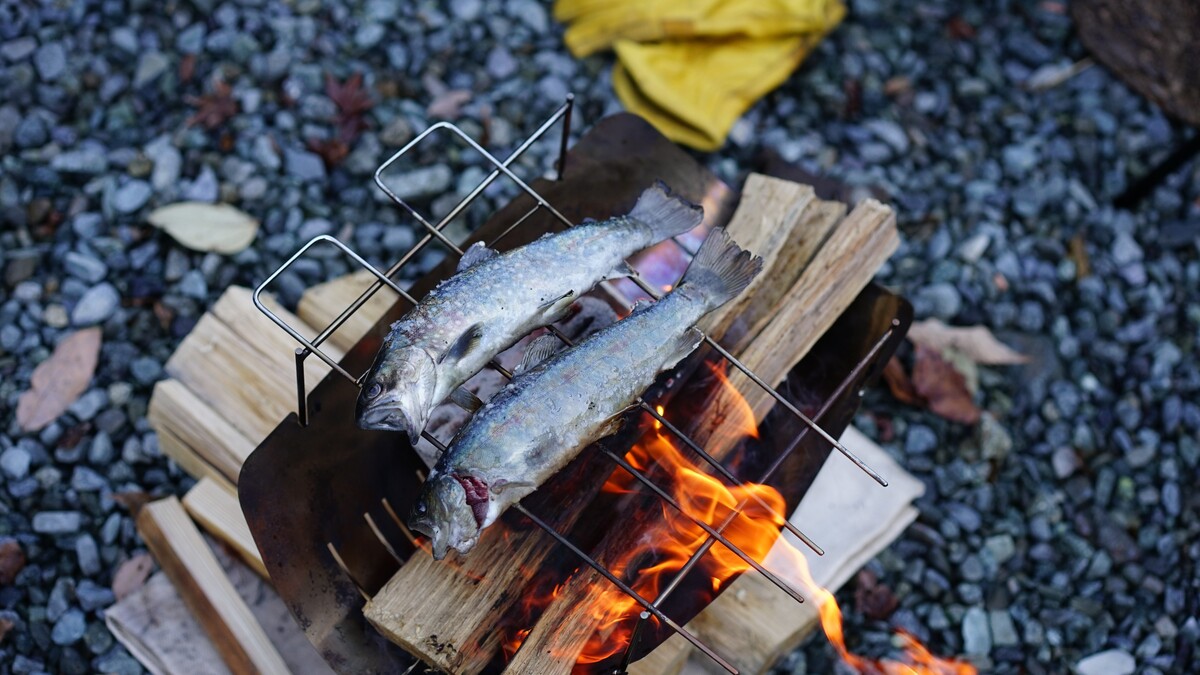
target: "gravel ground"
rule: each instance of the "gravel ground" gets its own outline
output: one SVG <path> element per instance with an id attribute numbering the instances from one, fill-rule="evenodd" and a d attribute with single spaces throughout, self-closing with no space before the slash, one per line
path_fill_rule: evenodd
<path id="1" fill-rule="evenodd" d="M 1099 66 L 1041 93 L 1025 87 L 1085 55 L 1059 2 L 856 1 L 846 21 L 791 80 L 739 121 L 725 149 L 704 159 L 729 180 L 754 166 L 762 148 L 851 184 L 880 186 L 897 206 L 905 243 L 879 277 L 911 298 L 919 316 L 987 326 L 1035 358 L 1030 366 L 980 371 L 982 425 L 966 429 L 872 391 L 858 422 L 928 484 L 918 523 L 867 567 L 900 601 L 887 616 L 856 600 L 854 582 L 841 593 L 852 650 L 878 658 L 895 652 L 892 631 L 904 627 L 942 654 L 968 654 L 983 670 L 999 672 L 1187 672 L 1200 656 L 1199 497 L 1184 490 L 1200 464 L 1200 370 L 1195 355 L 1200 328 L 1200 173 L 1188 164 L 1134 211 L 1113 210 L 1110 200 L 1186 135 Z M 0 5 L 0 238 L 5 276 L 0 287 L 0 473 L 0 571 L 21 552 L 28 562 L 0 591 L 0 621 L 14 624 L 0 643 L 0 670 L 16 672 L 140 672 L 102 625 L 114 569 L 143 547 L 114 493 L 178 493 L 189 480 L 162 456 L 144 415 L 151 389 L 172 349 L 228 284 L 255 285 L 305 239 L 333 232 L 382 265 L 412 246 L 414 234 L 368 182 L 377 161 L 431 123 L 430 101 L 502 152 L 547 116 L 569 90 L 580 95 L 577 130 L 618 109 L 609 82 L 610 56 L 573 60 L 544 4 L 513 0 L 497 15 L 480 0 L 437 2 L 262 0 L 153 3 L 110 1 Z M 66 413 L 39 433 L 22 433 L 11 414 L 35 367 L 67 333 L 89 325 L 103 326 L 104 343 L 93 387 Z M 231 202 L 263 221 L 256 245 L 232 257 L 190 252 L 145 223 L 149 209 L 183 199 Z M 326 72 L 341 81 L 361 71 L 375 103 L 341 165 L 328 169 L 310 141 L 335 137 L 337 106 L 326 94 Z M 466 153 L 448 152 L 400 169 L 418 201 L 469 190 L 483 173 Z M 337 256 L 315 257 L 279 279 L 276 291 L 292 303 L 307 285 L 348 270 Z M 837 672 L 836 658 L 823 638 L 815 638 L 781 664 L 782 672 Z M 211 130 L 193 114 L 222 107 L 217 81 L 227 82 L 237 111 Z M 1067 242 L 1082 240 L 1092 272 L 1081 279 Z M 525 175 L 546 170 L 553 146 L 532 150 Z"/>

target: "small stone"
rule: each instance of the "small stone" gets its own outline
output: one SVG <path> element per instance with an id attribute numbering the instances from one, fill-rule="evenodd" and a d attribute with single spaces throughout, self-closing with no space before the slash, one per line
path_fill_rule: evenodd
<path id="1" fill-rule="evenodd" d="M 150 184 L 142 180 L 132 180 L 121 187 L 113 194 L 112 206 L 117 212 L 127 214 L 134 213 L 148 202 L 153 193 L 153 189 Z"/>
<path id="2" fill-rule="evenodd" d="M 108 403 L 107 391 L 98 388 L 87 391 L 76 400 L 68 409 L 71 413 L 81 421 L 85 421 L 93 419 Z"/>
<path id="3" fill-rule="evenodd" d="M 78 563 L 81 571 L 85 574 L 91 576 L 97 575 L 101 570 L 101 562 L 97 545 L 93 537 L 86 533 L 81 535 L 76 539 L 75 548 Z"/>
<path id="4" fill-rule="evenodd" d="M 88 326 L 104 322 L 113 315 L 120 303 L 120 295 L 112 284 L 106 282 L 94 286 L 84 293 L 71 312 L 71 323 L 76 326 Z"/>
<path id="5" fill-rule="evenodd" d="M 502 80 L 506 79 L 515 73 L 518 68 L 518 63 L 509 50 L 501 45 L 495 45 L 488 53 L 486 60 L 486 68 L 489 74 L 497 80 Z"/>
<path id="6" fill-rule="evenodd" d="M 990 553 L 997 564 L 1003 564 L 1013 557 L 1015 553 L 1015 543 L 1011 535 L 1005 534 L 1001 534 L 990 537 L 985 540 L 985 547 Z"/>
<path id="7" fill-rule="evenodd" d="M 43 511 L 34 515 L 32 522 L 33 531 L 44 534 L 64 534 L 78 531 L 82 522 L 82 514 L 76 511 Z"/>
<path id="8" fill-rule="evenodd" d="M 70 250 L 63 259 L 64 269 L 71 275 L 91 284 L 96 284 L 105 278 L 108 273 L 108 268 L 103 262 L 93 257 Z"/>
<path id="9" fill-rule="evenodd" d="M 993 645 L 1000 647 L 1015 646 L 1019 644 L 1020 640 L 1011 617 L 1007 610 L 994 610 L 989 612 L 989 620 Z"/>
<path id="10" fill-rule="evenodd" d="M 925 454 L 937 447 L 938 441 L 937 435 L 932 429 L 927 426 L 918 424 L 911 424 L 908 429 L 905 441 L 905 451 L 909 454 Z"/>
<path id="11" fill-rule="evenodd" d="M 55 81 L 64 74 L 67 65 L 66 52 L 62 44 L 58 42 L 48 42 L 40 47 L 34 54 L 34 65 L 41 79 L 48 82 Z"/>
<path id="12" fill-rule="evenodd" d="M 207 29 L 203 22 L 197 22 L 179 32 L 176 38 L 176 47 L 181 53 L 188 54 L 198 54 L 203 51 L 204 45 L 204 41 L 207 31 Z"/>
<path id="13" fill-rule="evenodd" d="M 83 638 L 86 628 L 86 623 L 84 613 L 76 608 L 66 612 L 55 624 L 50 637 L 54 643 L 61 646 L 71 645 Z"/>
<path id="14" fill-rule="evenodd" d="M 978 429 L 978 434 L 981 453 L 984 458 L 1000 460 L 1007 456 L 1013 445 L 1011 436 L 1006 428 L 989 412 L 984 412 L 980 417 L 980 421 Z"/>
<path id="15" fill-rule="evenodd" d="M 184 198 L 191 201 L 213 203 L 218 200 L 220 191 L 217 176 L 210 166 L 204 165 L 199 174 L 183 191 Z"/>
<path id="16" fill-rule="evenodd" d="M 366 50 L 376 46 L 383 38 L 385 34 L 385 26 L 380 23 L 372 22 L 361 25 L 354 33 L 354 41 L 356 46 L 360 49 Z"/>
<path id="17" fill-rule="evenodd" d="M 141 53 L 136 69 L 133 84 L 136 89 L 151 83 L 167 71 L 170 66 L 170 61 L 165 55 L 158 51 L 149 51 Z"/>
<path id="18" fill-rule="evenodd" d="M 975 263 L 983 256 L 991 242 L 990 236 L 985 233 L 979 233 L 969 238 L 960 245 L 958 251 L 959 256 L 965 261 L 969 263 Z"/>
<path id="19" fill-rule="evenodd" d="M 106 675 L 139 675 L 144 671 L 140 663 L 131 656 L 121 645 L 117 645 L 107 654 L 95 660 L 95 666 L 98 671 Z"/>
<path id="20" fill-rule="evenodd" d="M 90 468 L 82 466 L 76 466 L 73 471 L 71 482 L 72 488 L 80 492 L 92 492 L 101 490 L 103 488 L 107 487 L 108 483 L 105 478 Z"/>
<path id="21" fill-rule="evenodd" d="M 910 144 L 906 131 L 894 121 L 881 119 L 868 120 L 864 125 L 875 136 L 890 146 L 896 153 L 903 154 L 909 150 Z"/>
<path id="22" fill-rule="evenodd" d="M 18 124 L 13 133 L 13 142 L 20 148 L 32 148 L 44 145 L 49 139 L 48 131 L 40 116 L 36 115 L 26 115 Z"/>
<path id="23" fill-rule="evenodd" d="M 992 637 L 990 633 L 988 615 L 981 607 L 970 607 L 963 616 L 962 623 L 963 649 L 967 655 L 984 656 L 989 654 L 992 648 Z"/>
<path id="24" fill-rule="evenodd" d="M 207 283 L 202 272 L 197 269 L 192 269 L 183 275 L 178 285 L 178 290 L 182 295 L 199 300 L 203 300 L 207 297 L 208 291 Z"/>
<path id="25" fill-rule="evenodd" d="M 450 4 L 451 14 L 460 21 L 467 22 L 473 21 L 479 17 L 483 9 L 483 4 L 482 0 L 451 0 Z"/>
<path id="26" fill-rule="evenodd" d="M 1010 175 L 1019 178 L 1026 176 L 1039 163 L 1039 157 L 1037 152 L 1027 145 L 1010 145 L 1003 150 L 1003 160 L 1006 172 Z"/>
<path id="27" fill-rule="evenodd" d="M 541 35 L 547 32 L 549 25 L 548 15 L 543 5 L 533 0 L 510 0 L 505 6 L 509 15 L 520 20 L 530 28 L 535 35 Z"/>
<path id="28" fill-rule="evenodd" d="M 85 611 L 90 611 L 111 605 L 115 601 L 115 597 L 111 589 L 97 584 L 90 580 L 85 579 L 78 584 L 75 591 L 76 599 Z"/>
<path id="29" fill-rule="evenodd" d="M 1135 672 L 1137 665 L 1136 661 L 1132 655 L 1122 649 L 1113 649 L 1094 654 L 1081 660 L 1076 664 L 1075 669 L 1078 675 L 1130 675 Z"/>
<path id="30" fill-rule="evenodd" d="M 162 367 L 158 360 L 151 357 L 139 357 L 130 362 L 130 371 L 136 381 L 147 386 L 162 378 Z"/>
<path id="31" fill-rule="evenodd" d="M 110 436 L 106 433 L 100 431 L 93 439 L 90 447 L 88 451 L 88 461 L 95 466 L 103 466 L 111 462 L 114 455 L 114 448 Z"/>
<path id="32" fill-rule="evenodd" d="M 1125 232 L 1117 235 L 1114 241 L 1112 251 L 1113 260 L 1119 265 L 1124 266 L 1142 260 L 1144 255 L 1141 248 L 1133 237 Z"/>
<path id="33" fill-rule="evenodd" d="M 1081 466 L 1081 462 L 1076 452 L 1071 447 L 1059 447 L 1054 452 L 1052 456 L 1051 461 L 1056 477 L 1060 479 L 1065 479 L 1069 477 Z"/>
<path id="34" fill-rule="evenodd" d="M 955 287 L 948 283 L 936 283 L 918 290 L 913 301 L 919 315 L 931 316 L 945 320 L 953 318 L 961 309 L 961 296 Z"/>
<path id="35" fill-rule="evenodd" d="M 61 172 L 93 175 L 104 173 L 108 167 L 108 159 L 103 153 L 94 148 L 94 144 L 90 144 L 88 148 L 60 153 L 51 160 L 51 167 Z"/>
<path id="36" fill-rule="evenodd" d="M 69 579 L 65 577 L 59 577 L 52 590 L 46 605 L 46 618 L 51 621 L 58 621 L 66 612 L 70 608 L 68 596 L 73 594 L 73 582 Z"/>
<path id="37" fill-rule="evenodd" d="M 24 36 L 6 42 L 0 45 L 0 56 L 11 62 L 23 60 L 35 51 L 38 45 L 36 39 L 31 36 Z"/>
<path id="38" fill-rule="evenodd" d="M 286 148 L 284 162 L 287 173 L 305 182 L 325 180 L 326 175 L 324 164 L 320 157 L 313 153 L 291 148 Z"/>
<path id="39" fill-rule="evenodd" d="M 414 135 L 413 130 L 407 119 L 401 116 L 398 116 L 389 122 L 379 134 L 379 139 L 383 144 L 394 147 L 399 147 L 404 145 L 411 141 Z"/>
<path id="40" fill-rule="evenodd" d="M 443 193 L 451 187 L 453 179 L 452 172 L 448 166 L 439 164 L 421 168 L 395 175 L 391 178 L 384 178 L 385 184 L 401 199 L 406 201 L 429 197 Z"/>
<path id="41" fill-rule="evenodd" d="M 112 634 L 104 624 L 100 622 L 93 622 L 88 627 L 83 639 L 86 646 L 91 654 L 102 654 L 110 649 L 114 640 Z"/>
<path id="42" fill-rule="evenodd" d="M 163 137 L 147 145 L 145 149 L 146 156 L 154 163 L 150 178 L 151 185 L 158 191 L 164 191 L 175 186 L 179 179 L 183 161 L 181 153 L 172 145 L 167 137 Z"/>
<path id="43" fill-rule="evenodd" d="M 32 459 L 30 453 L 19 445 L 8 448 L 0 455 L 0 468 L 10 479 L 19 480 L 28 475 L 29 469 Z"/>

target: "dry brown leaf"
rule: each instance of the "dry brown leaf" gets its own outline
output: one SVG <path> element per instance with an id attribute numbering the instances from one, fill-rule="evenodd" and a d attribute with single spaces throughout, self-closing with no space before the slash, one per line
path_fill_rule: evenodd
<path id="1" fill-rule="evenodd" d="M 7 634 L 11 631 L 15 624 L 10 619 L 4 618 L 0 618 L 0 643 L 2 643 Z"/>
<path id="2" fill-rule="evenodd" d="M 974 424 L 978 422 L 981 412 L 975 404 L 967 386 L 964 376 L 935 349 L 917 344 L 912 380 L 916 392 L 925 399 L 931 411 L 946 419 L 965 424 Z"/>
<path id="3" fill-rule="evenodd" d="M 935 318 L 913 323 L 908 332 L 908 340 L 917 345 L 923 345 L 943 353 L 949 350 L 957 351 L 975 363 L 987 365 L 1013 365 L 1027 363 L 1029 358 L 1000 342 L 987 328 L 982 326 L 966 327 L 950 327 Z"/>
<path id="4" fill-rule="evenodd" d="M 147 218 L 151 224 L 163 230 L 183 246 L 196 251 L 212 251 L 226 255 L 235 254 L 247 248 L 255 239 L 259 225 L 258 221 L 236 208 L 226 204 L 212 204 L 200 202 L 180 202 L 155 209 Z"/>
<path id="5" fill-rule="evenodd" d="M 911 381 L 902 364 L 896 356 L 892 356 L 886 365 L 882 375 L 888 387 L 894 398 L 903 403 L 910 405 L 923 407 L 925 403 L 917 393 Z"/>
<path id="6" fill-rule="evenodd" d="M 139 553 L 128 559 L 119 566 L 113 577 L 112 590 L 117 600 L 121 600 L 143 585 L 153 569 L 154 563 L 149 553 Z"/>
<path id="7" fill-rule="evenodd" d="M 13 583 L 16 577 L 26 564 L 26 556 L 18 541 L 12 538 L 6 538 L 0 541 L 0 586 L 7 586 Z"/>
<path id="8" fill-rule="evenodd" d="M 16 414 L 17 423 L 24 432 L 40 430 L 58 417 L 87 389 L 95 371 L 102 338 L 101 328 L 94 327 L 75 332 L 60 342 L 50 357 L 37 366 L 33 372 L 29 389 L 19 396 Z"/>
<path id="9" fill-rule="evenodd" d="M 451 89 L 438 94 L 428 106 L 426 112 L 431 118 L 452 120 L 458 118 L 461 114 L 461 107 L 471 100 L 473 92 L 463 89 Z"/>
<path id="10" fill-rule="evenodd" d="M 1069 258 L 1075 263 L 1076 271 L 1075 278 L 1078 280 L 1086 277 L 1091 274 L 1090 265 L 1090 259 L 1086 249 L 1082 234 L 1077 234 L 1069 240 Z"/>
<path id="11" fill-rule="evenodd" d="M 211 92 L 199 97 L 185 96 L 185 102 L 198 109 L 187 121 L 188 126 L 200 125 L 210 130 L 217 128 L 240 111 L 240 106 L 232 94 L 232 89 L 229 84 L 219 79 L 214 79 Z"/>
<path id="12" fill-rule="evenodd" d="M 879 580 L 871 571 L 863 569 L 856 576 L 855 601 L 856 609 L 869 619 L 877 621 L 884 620 L 891 616 L 899 605 L 899 601 L 889 586 Z"/>

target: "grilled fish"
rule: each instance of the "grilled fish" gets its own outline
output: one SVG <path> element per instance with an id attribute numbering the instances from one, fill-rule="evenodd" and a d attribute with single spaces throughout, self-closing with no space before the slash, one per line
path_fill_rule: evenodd
<path id="1" fill-rule="evenodd" d="M 642 193 L 630 214 L 598 222 L 588 222 L 559 233 L 548 234 L 525 246 L 500 254 L 477 243 L 465 252 L 454 275 L 437 286 L 391 328 L 359 393 L 356 417 L 361 428 L 405 431 L 415 443 L 433 408 L 487 364 L 494 356 L 534 329 L 561 319 L 574 301 L 600 281 L 631 273 L 623 260 L 638 250 L 695 228 L 703 218 L 702 208 L 670 194 L 661 182 Z"/>
<path id="2" fill-rule="evenodd" d="M 762 260 L 739 248 L 722 228 L 711 232 L 676 288 L 655 303 L 638 305 L 628 317 L 590 336 L 571 349 L 547 357 L 557 345 L 555 337 L 543 336 L 531 345 L 518 375 L 463 427 L 432 470 L 410 515 L 410 527 L 431 537 L 434 558 L 442 559 L 451 547 L 464 554 L 474 546 L 482 529 L 494 522 L 503 511 L 533 491 L 572 460 L 590 442 L 618 430 L 622 414 L 662 371 L 669 369 L 694 350 L 704 338 L 695 325 L 701 317 L 740 294 L 761 269 Z"/>

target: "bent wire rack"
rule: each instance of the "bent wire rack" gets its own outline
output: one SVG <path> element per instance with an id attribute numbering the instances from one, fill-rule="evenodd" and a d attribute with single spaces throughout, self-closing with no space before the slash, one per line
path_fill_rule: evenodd
<path id="1" fill-rule="evenodd" d="M 304 371 L 305 361 L 314 354 L 356 387 L 361 387 L 366 374 L 353 375 L 319 347 L 385 285 L 411 306 L 419 302 L 391 278 L 435 240 L 461 257 L 463 250 L 442 231 L 489 186 L 503 175 L 534 201 L 534 206 L 487 244 L 492 246 L 541 209 L 569 228 L 574 224 L 510 169 L 511 165 L 561 120 L 562 124 L 556 172 L 560 179 L 565 166 L 574 98 L 571 94 L 565 102 L 504 160 L 498 159 L 457 126 L 446 121 L 432 125 L 383 162 L 374 173 L 374 181 L 390 200 L 423 226 L 425 234 L 404 256 L 385 271 L 377 269 L 346 244 L 329 235 L 315 236 L 271 274 L 252 292 L 255 306 L 301 345 L 295 352 L 298 421 L 301 426 L 308 426 L 309 410 Z M 261 300 L 261 294 L 275 279 L 314 246 L 322 242 L 332 244 L 375 277 L 375 281 L 311 340 L 270 310 Z M 389 188 L 382 178 L 385 171 L 423 142 L 442 131 L 462 141 L 492 166 L 492 171 L 435 224 Z M 670 583 L 654 600 L 646 599 L 550 525 L 518 503 L 515 508 L 643 608 L 618 671 L 622 673 L 630 661 L 645 622 L 652 616 L 679 634 L 729 672 L 736 673 L 737 669 L 662 611 L 661 606 L 714 543 L 721 543 L 797 602 L 803 602 L 801 594 L 723 536 L 725 530 L 746 504 L 744 500 L 717 527 L 687 516 L 708 535 L 705 543 L 695 551 Z M 759 386 L 805 426 L 761 477 L 760 482 L 768 480 L 811 430 L 884 487 L 888 482 L 824 429 L 707 335 L 704 339 L 717 354 Z M 742 482 L 720 462 L 640 397 L 636 403 L 665 429 L 692 450 L 728 482 Z M 611 450 L 603 451 L 611 460 L 674 509 L 684 512 L 668 492 Z M 897 321 L 872 345 L 869 354 L 841 384 L 842 389 L 857 381 L 899 326 Z M 788 530 L 820 556 L 824 551 L 781 514 L 767 507 L 778 525 Z M 653 300 L 659 297 L 658 291 L 635 273 L 630 279 Z M 428 431 L 421 435 L 441 452 L 447 446 Z M 371 528 L 387 550 L 395 551 L 376 526 Z M 814 417 L 821 419 L 837 396 L 832 396 Z M 572 342 L 553 325 L 548 329 L 569 346 Z M 508 379 L 512 374 L 493 360 L 491 367 Z M 692 251 L 676 241 L 689 259 Z M 403 530 L 403 524 L 394 512 L 390 514 Z M 331 546 L 334 559 L 341 559 Z M 621 295 L 610 287 L 610 294 Z"/>

